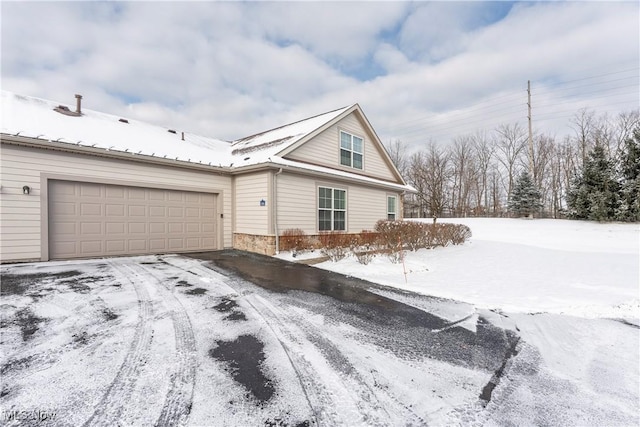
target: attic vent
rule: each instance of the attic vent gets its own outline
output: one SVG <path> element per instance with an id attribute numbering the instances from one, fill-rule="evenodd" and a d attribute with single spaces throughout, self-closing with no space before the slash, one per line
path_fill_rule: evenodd
<path id="1" fill-rule="evenodd" d="M 121 118 L 120 117 L 119 122 L 126 123 L 128 124 L 129 122 L 127 119 Z"/>
<path id="2" fill-rule="evenodd" d="M 71 111 L 68 107 L 63 105 L 59 105 L 59 106 L 54 108 L 54 111 L 65 115 L 70 116 L 78 117 L 82 115 L 81 108 L 81 102 L 82 96 L 80 95 L 75 95 L 76 99 L 76 111 Z"/>
<path id="3" fill-rule="evenodd" d="M 168 129 L 168 132 L 174 134 L 178 133 L 175 131 L 176 130 Z"/>

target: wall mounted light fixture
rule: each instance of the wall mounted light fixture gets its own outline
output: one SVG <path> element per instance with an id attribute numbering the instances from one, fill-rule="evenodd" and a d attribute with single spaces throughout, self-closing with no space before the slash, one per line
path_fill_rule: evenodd
<path id="1" fill-rule="evenodd" d="M 23 189 L 23 194 L 28 195 L 30 194 L 30 190 L 31 190 L 29 186 L 25 185 L 24 187 L 23 185 L 22 191 Z"/>

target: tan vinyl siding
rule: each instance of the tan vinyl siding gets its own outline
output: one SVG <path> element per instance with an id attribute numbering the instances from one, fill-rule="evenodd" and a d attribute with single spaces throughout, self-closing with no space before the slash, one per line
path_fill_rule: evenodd
<path id="1" fill-rule="evenodd" d="M 316 234 L 317 230 L 317 195 L 316 180 L 288 173 L 284 173 L 277 176 L 277 190 L 278 202 L 277 221 L 278 233 L 281 235 L 284 230 L 291 229 L 301 229 L 308 234 Z"/>
<path id="2" fill-rule="evenodd" d="M 41 224 L 42 208 L 46 209 L 45 190 L 41 188 L 44 176 L 54 179 L 61 177 L 78 181 L 91 181 L 132 186 L 165 188 L 170 189 L 178 188 L 192 191 L 217 192 L 220 205 L 219 213 L 224 214 L 224 219 L 219 222 L 219 228 L 223 233 L 221 244 L 225 247 L 232 247 L 231 225 L 231 178 L 211 173 L 122 160 L 102 158 L 93 156 L 2 144 L 0 155 L 0 182 L 2 186 L 0 190 L 0 223 L 2 234 L 0 245 L 0 258 L 3 262 L 25 260 L 39 260 L 47 250 L 42 247 L 43 233 L 47 224 Z M 22 195 L 22 188 L 25 184 L 31 187 L 31 195 Z"/>
<path id="3" fill-rule="evenodd" d="M 363 230 L 372 230 L 378 220 L 387 218 L 387 195 L 394 195 L 395 193 L 369 187 L 341 183 L 337 181 L 320 180 L 288 173 L 283 173 L 277 177 L 278 207 L 278 227 L 280 235 L 285 229 L 298 228 L 309 234 L 318 234 L 317 222 L 318 186 L 342 189 L 347 190 L 347 232 L 352 233 L 357 233 Z M 401 194 L 397 194 L 399 201 Z"/>
<path id="4" fill-rule="evenodd" d="M 385 191 L 368 188 L 356 187 L 350 187 L 349 198 L 350 205 L 347 212 L 349 228 L 349 232 L 359 232 L 363 230 L 373 231 L 376 222 L 381 219 L 387 219 L 387 196 L 392 194 Z"/>
<path id="5" fill-rule="evenodd" d="M 382 154 L 377 147 L 371 134 L 366 129 L 353 112 L 335 125 L 326 130 L 284 157 L 291 159 L 367 175 L 380 179 L 397 182 L 393 172 L 386 163 Z M 364 139 L 364 166 L 362 170 L 340 165 L 340 151 L 339 147 L 340 135 L 341 130 Z"/>
<path id="6" fill-rule="evenodd" d="M 262 172 L 233 177 L 235 180 L 235 233 L 263 235 L 269 234 L 269 213 L 271 201 L 269 195 L 269 172 Z M 260 200 L 265 200 L 265 206 L 260 206 Z"/>

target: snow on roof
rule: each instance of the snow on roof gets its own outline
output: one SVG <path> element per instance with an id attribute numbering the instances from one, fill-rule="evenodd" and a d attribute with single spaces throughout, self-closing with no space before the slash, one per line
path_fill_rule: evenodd
<path id="1" fill-rule="evenodd" d="M 14 94 L 2 90 L 0 133 L 26 137 L 78 146 L 102 149 L 112 152 L 132 153 L 147 156 L 234 169 L 265 164 L 301 169 L 324 174 L 412 191 L 412 187 L 395 184 L 361 175 L 284 159 L 277 154 L 334 119 L 354 106 L 345 107 L 231 142 L 170 129 L 83 108 L 81 116 L 69 116 L 53 110 L 60 105 L 51 101 Z"/>
<path id="2" fill-rule="evenodd" d="M 337 117 L 354 106 L 349 106 L 279 127 L 246 137 L 232 142 L 233 154 L 243 154 L 265 149 L 270 148 L 277 147 L 276 152 L 280 152 Z"/>
<path id="3" fill-rule="evenodd" d="M 169 129 L 129 119 L 120 122 L 121 117 L 98 112 L 83 108 L 81 117 L 68 116 L 54 111 L 58 104 L 46 100 L 24 96 L 2 91 L 2 121 L 0 127 L 2 133 L 89 147 L 100 148 L 111 151 L 125 152 L 190 162 L 226 166 L 233 162 L 230 143 L 222 140 L 200 136 L 185 132 L 183 141 L 181 131 L 170 132 Z"/>

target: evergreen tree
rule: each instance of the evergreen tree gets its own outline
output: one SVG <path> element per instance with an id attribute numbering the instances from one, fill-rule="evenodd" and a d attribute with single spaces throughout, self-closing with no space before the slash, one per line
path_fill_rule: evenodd
<path id="1" fill-rule="evenodd" d="M 530 176 L 527 172 L 522 172 L 515 182 L 513 191 L 509 200 L 508 208 L 510 212 L 514 213 L 518 216 L 528 216 L 539 211 L 542 207 L 540 191 L 537 189 Z"/>
<path id="2" fill-rule="evenodd" d="M 570 214 L 573 218 L 601 221 L 614 220 L 619 212 L 619 198 L 620 184 L 616 181 L 613 163 L 608 158 L 604 149 L 601 145 L 596 145 L 589 153 L 580 175 L 575 177 L 567 195 L 567 203 Z"/>
<path id="3" fill-rule="evenodd" d="M 616 218 L 622 221 L 640 221 L 640 126 L 635 128 L 632 138 L 627 139 L 625 142 L 620 164 L 621 184 L 620 199 L 620 207 Z"/>

